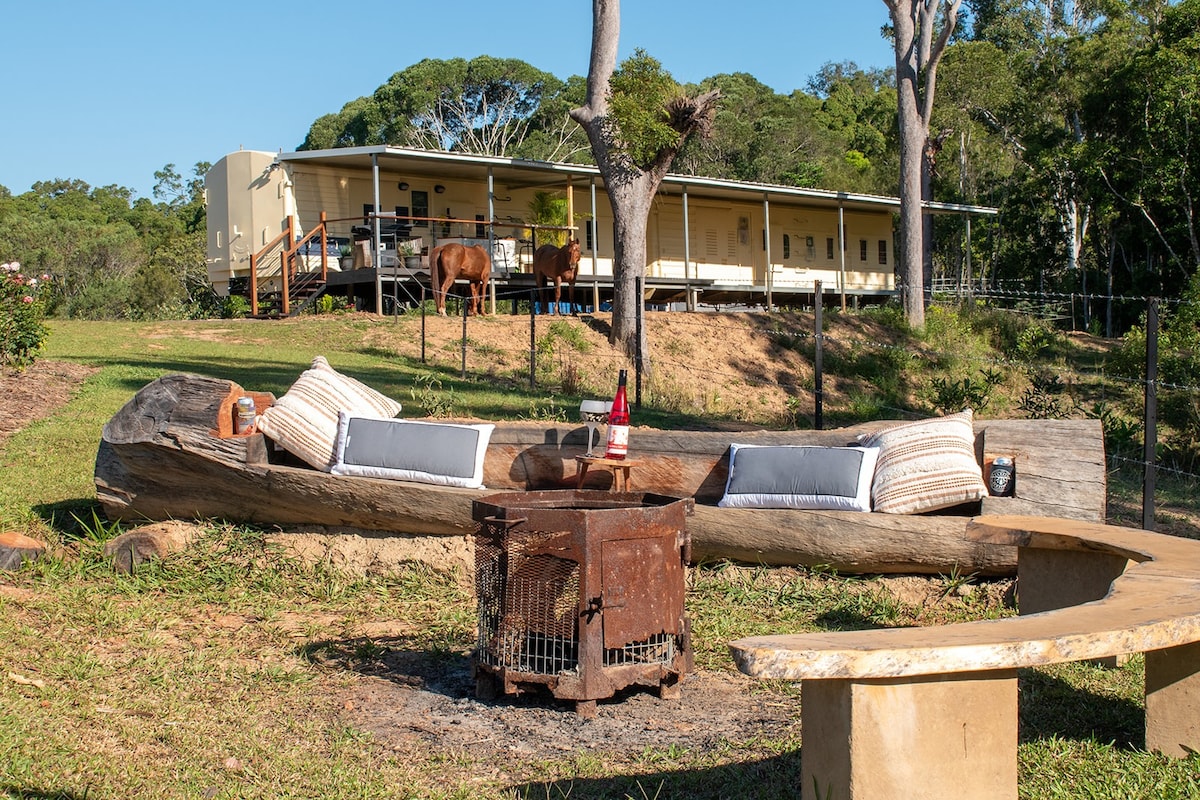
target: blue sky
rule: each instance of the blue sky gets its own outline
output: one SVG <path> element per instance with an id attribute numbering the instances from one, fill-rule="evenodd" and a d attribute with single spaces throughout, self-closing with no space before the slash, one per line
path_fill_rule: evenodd
<path id="1" fill-rule="evenodd" d="M 309 1 L 211 0 L 204 3 L 43 0 L 9 4 L 3 15 L 5 66 L 0 88 L 0 184 L 19 195 L 37 181 L 69 177 L 97 186 L 117 184 L 150 198 L 156 170 L 171 162 L 186 176 L 198 161 L 214 162 L 237 148 L 294 151 L 314 119 L 374 90 L 396 72 L 424 58 L 516 57 L 562 78 L 587 72 L 591 32 L 591 3 L 585 0 L 368 4 Z M 894 63 L 889 45 L 879 35 L 888 14 L 882 0 L 842 0 L 838 3 L 693 0 L 680 4 L 651 0 L 627 0 L 622 4 L 621 59 L 642 46 L 681 82 L 694 82 L 719 73 L 747 72 L 782 94 L 801 89 L 824 62 L 854 61 L 863 67 L 888 67 Z"/>

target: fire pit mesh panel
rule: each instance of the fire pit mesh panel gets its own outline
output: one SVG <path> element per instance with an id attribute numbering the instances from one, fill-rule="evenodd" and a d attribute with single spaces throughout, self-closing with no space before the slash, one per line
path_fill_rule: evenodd
<path id="1" fill-rule="evenodd" d="M 540 532 L 508 532 L 502 524 L 482 523 L 476 533 L 476 576 L 479 616 L 477 654 L 479 663 L 514 671 L 551 675 L 578 669 L 578 611 L 580 591 L 580 565 L 574 560 L 535 551 L 544 548 L 548 535 Z"/>
<path id="2" fill-rule="evenodd" d="M 675 658 L 677 651 L 677 637 L 669 632 L 652 636 L 645 641 L 629 643 L 622 647 L 606 649 L 604 653 L 604 666 L 619 666 L 631 664 L 650 664 L 657 663 L 670 664 Z"/>

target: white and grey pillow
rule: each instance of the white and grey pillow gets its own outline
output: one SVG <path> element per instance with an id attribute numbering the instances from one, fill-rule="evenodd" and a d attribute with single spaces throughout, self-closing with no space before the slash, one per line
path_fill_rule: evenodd
<path id="1" fill-rule="evenodd" d="M 878 451 L 871 447 L 830 447 L 803 445 L 769 446 L 735 444 L 730 447 L 729 472 L 724 495 L 718 503 L 719 507 L 813 509 L 871 511 L 870 492 Z"/>
<path id="2" fill-rule="evenodd" d="M 418 420 L 390 419 L 343 413 L 339 415 L 335 463 L 332 469 L 333 474 L 362 476 L 482 489 L 485 454 L 494 425 L 490 423 L 466 424 L 438 423 Z"/>

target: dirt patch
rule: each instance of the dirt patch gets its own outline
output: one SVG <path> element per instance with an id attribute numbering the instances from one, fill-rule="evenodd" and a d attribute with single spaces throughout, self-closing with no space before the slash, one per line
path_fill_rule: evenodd
<path id="1" fill-rule="evenodd" d="M 85 379 L 97 372 L 98 368 L 67 362 L 40 360 L 22 371 L 0 370 L 0 447 L 11 436 L 34 422 L 50 415 L 56 410 L 67 403 Z"/>
<path id="2" fill-rule="evenodd" d="M 266 540 L 290 555 L 307 563 L 325 563 L 341 571 L 356 574 L 387 573 L 408 562 L 420 562 L 441 570 L 470 574 L 474 564 L 474 550 L 471 538 L 467 536 L 420 536 L 353 529 L 337 530 L 302 526 L 283 532 L 269 535 Z"/>

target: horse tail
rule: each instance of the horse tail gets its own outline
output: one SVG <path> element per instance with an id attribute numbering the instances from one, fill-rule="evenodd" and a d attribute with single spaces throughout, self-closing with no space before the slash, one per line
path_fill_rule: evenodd
<path id="1" fill-rule="evenodd" d="M 435 310 L 439 310 L 443 307 L 439 301 L 439 289 L 440 285 L 439 276 L 439 263 L 442 250 L 442 246 L 437 246 L 430 251 L 429 258 L 430 280 L 431 290 L 435 304 Z"/>

